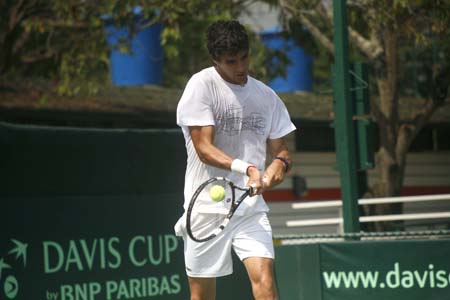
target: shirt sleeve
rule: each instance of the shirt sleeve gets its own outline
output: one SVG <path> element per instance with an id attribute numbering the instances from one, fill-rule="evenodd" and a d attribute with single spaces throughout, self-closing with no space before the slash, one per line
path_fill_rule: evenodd
<path id="1" fill-rule="evenodd" d="M 182 127 L 185 126 L 202 126 L 215 125 L 214 117 L 212 107 L 212 100 L 209 89 L 203 80 L 197 76 L 194 75 L 188 82 L 177 107 L 177 124 Z"/>
<path id="2" fill-rule="evenodd" d="M 271 130 L 269 135 L 269 139 L 275 139 L 280 138 L 297 129 L 291 120 L 288 111 L 285 105 L 275 92 L 272 92 L 275 101 L 273 118 L 272 119 Z"/>

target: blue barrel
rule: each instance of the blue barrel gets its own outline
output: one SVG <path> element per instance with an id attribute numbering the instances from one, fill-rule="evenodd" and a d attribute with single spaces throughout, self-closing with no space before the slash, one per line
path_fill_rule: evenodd
<path id="1" fill-rule="evenodd" d="M 280 27 L 276 27 L 271 29 L 266 30 L 261 33 L 261 37 L 263 42 L 268 48 L 282 51 L 289 59 L 291 63 L 287 66 L 286 73 L 286 79 L 281 76 L 276 78 L 269 83 L 269 86 L 277 92 L 291 92 L 304 91 L 308 92 L 312 91 L 313 83 L 312 74 L 313 58 L 309 55 L 291 39 L 287 39 L 283 37 Z"/>
<path id="2" fill-rule="evenodd" d="M 118 86 L 132 86 L 148 84 L 161 84 L 163 79 L 163 49 L 160 42 L 160 37 L 163 25 L 157 24 L 144 28 L 140 28 L 138 23 L 138 32 L 131 41 L 131 53 L 123 53 L 118 50 L 113 50 L 110 55 L 111 75 L 113 83 Z M 107 41 L 109 45 L 114 47 L 120 39 L 126 39 L 130 36 L 127 28 L 118 28 L 111 24 L 106 25 L 107 37 Z"/>

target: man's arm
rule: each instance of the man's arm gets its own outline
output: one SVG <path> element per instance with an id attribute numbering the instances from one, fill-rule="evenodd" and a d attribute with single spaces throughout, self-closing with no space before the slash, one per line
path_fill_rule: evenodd
<path id="1" fill-rule="evenodd" d="M 190 126 L 189 128 L 192 141 L 198 156 L 201 161 L 206 164 L 219 168 L 226 169 L 230 169 L 233 158 L 232 158 L 214 145 L 214 138 L 215 130 L 214 126 Z"/>
<path id="2" fill-rule="evenodd" d="M 268 149 L 273 159 L 271 163 L 266 169 L 264 173 L 263 179 L 263 186 L 265 189 L 273 187 L 281 183 L 284 179 L 286 172 L 289 170 L 292 163 L 286 142 L 284 138 L 277 139 L 268 139 Z"/>
<path id="3" fill-rule="evenodd" d="M 214 138 L 215 130 L 214 126 L 190 126 L 189 129 L 192 141 L 197 154 L 203 163 L 222 169 L 231 170 L 231 166 L 234 159 L 214 145 Z M 249 177 L 247 184 L 248 186 L 252 185 L 255 191 L 254 194 L 259 194 L 262 192 L 261 177 L 260 172 L 254 167 L 247 169 L 247 174 Z"/>

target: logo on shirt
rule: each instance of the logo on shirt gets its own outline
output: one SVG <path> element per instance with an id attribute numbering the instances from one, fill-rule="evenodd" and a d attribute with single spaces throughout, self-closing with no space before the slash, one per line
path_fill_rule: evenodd
<path id="1" fill-rule="evenodd" d="M 247 116 L 243 116 L 242 108 L 237 108 L 232 106 L 227 108 L 224 114 L 218 118 L 217 122 L 216 131 L 219 133 L 223 133 L 230 136 L 236 135 L 244 131 L 250 131 L 256 134 L 261 135 L 265 134 L 266 121 L 262 114 L 255 112 L 251 113 Z"/>

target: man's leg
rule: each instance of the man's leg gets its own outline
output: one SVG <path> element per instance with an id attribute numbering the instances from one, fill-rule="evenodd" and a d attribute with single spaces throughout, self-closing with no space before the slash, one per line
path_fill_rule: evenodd
<path id="1" fill-rule="evenodd" d="M 192 277 L 188 277 L 189 284 L 190 288 L 191 300 L 215 300 L 216 288 L 216 278 L 206 278 Z"/>
<path id="2" fill-rule="evenodd" d="M 252 289 L 255 300 L 273 300 L 277 299 L 276 285 L 273 273 L 273 259 L 269 258 L 257 257 L 247 257 L 243 262 L 247 270 L 252 285 Z"/>
<path id="3" fill-rule="evenodd" d="M 184 254 L 186 270 L 191 296 L 190 300 L 215 300 L 216 296 L 216 277 L 226 276 L 232 274 L 233 270 L 233 265 L 231 253 L 232 238 L 230 230 L 226 230 L 213 239 L 203 243 L 199 243 L 192 240 L 187 236 L 186 229 L 182 226 L 182 233 L 184 241 Z M 199 214 L 196 219 L 210 225 L 210 218 L 215 219 L 209 214 Z M 230 223 L 232 226 L 233 219 Z"/>

